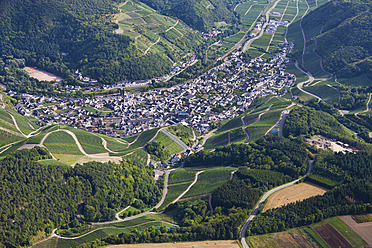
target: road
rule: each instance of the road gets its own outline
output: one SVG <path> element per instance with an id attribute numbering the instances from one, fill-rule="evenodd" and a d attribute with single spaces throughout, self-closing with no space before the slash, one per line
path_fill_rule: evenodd
<path id="1" fill-rule="evenodd" d="M 41 129 L 45 127 L 44 126 L 39 128 L 36 130 L 27 135 L 23 133 L 23 132 L 19 127 L 15 118 L 9 111 L 8 113 L 11 117 L 16 128 L 24 137 L 29 138 L 33 136 L 36 136 Z"/>
<path id="2" fill-rule="evenodd" d="M 160 41 L 160 37 L 159 37 L 156 42 L 155 42 L 152 44 L 145 50 L 144 55 L 148 53 L 147 52 L 151 49 L 151 47 L 155 45 Z"/>
<path id="3" fill-rule="evenodd" d="M 267 25 L 270 19 L 269 16 L 271 12 L 281 0 L 277 0 L 273 5 L 266 13 L 266 19 L 265 23 L 262 27 L 261 31 L 260 31 L 259 35 L 251 39 L 246 43 L 244 45 L 242 52 L 244 52 L 249 49 L 249 48 L 253 41 L 258 39 L 262 36 Z M 264 9 L 259 16 L 263 13 L 264 13 L 268 6 L 269 6 L 271 2 L 270 0 Z M 256 23 L 256 22 L 259 17 L 258 17 L 252 25 L 252 28 Z"/>
<path id="4" fill-rule="evenodd" d="M 295 65 L 297 68 L 298 69 L 309 77 L 309 79 L 308 80 L 297 84 L 297 88 L 301 91 L 318 99 L 319 102 L 320 100 L 321 102 L 322 98 L 312 93 L 307 91 L 302 88 L 304 84 L 310 83 L 314 81 L 314 77 L 309 73 L 301 69 L 298 65 L 298 63 L 296 59 Z"/>
<path id="5" fill-rule="evenodd" d="M 172 203 L 172 204 L 176 202 L 180 199 L 190 190 L 193 185 L 197 182 L 198 178 L 199 175 L 205 171 L 200 171 L 195 174 L 195 178 L 193 182 L 189 185 L 187 189 L 178 196 Z"/>
<path id="6" fill-rule="evenodd" d="M 309 160 L 309 168 L 307 173 L 302 177 L 293 181 L 277 187 L 265 193 L 261 198 L 259 202 L 254 210 L 250 216 L 247 220 L 242 229 L 240 234 L 241 238 L 241 242 L 243 246 L 243 248 L 249 248 L 248 244 L 246 243 L 245 236 L 248 227 L 252 221 L 258 213 L 258 211 L 261 206 L 269 196 L 275 192 L 287 187 L 293 185 L 299 181 L 303 178 L 307 176 L 308 176 L 311 171 L 313 163 L 313 161 L 311 160 Z"/>
<path id="7" fill-rule="evenodd" d="M 243 46 L 243 52 L 244 52 L 245 44 L 244 47 L 243 44 L 247 41 L 249 32 L 250 32 L 255 25 L 256 25 L 257 21 L 261 15 L 265 12 L 267 8 L 270 4 L 272 0 L 269 0 L 265 7 L 257 17 L 251 26 L 246 33 L 239 42 L 234 45 L 228 52 L 219 58 L 218 57 L 217 61 L 225 59 L 231 52 L 239 48 Z M 280 0 L 278 0 L 279 3 Z M 236 5 L 235 9 L 237 7 Z"/>

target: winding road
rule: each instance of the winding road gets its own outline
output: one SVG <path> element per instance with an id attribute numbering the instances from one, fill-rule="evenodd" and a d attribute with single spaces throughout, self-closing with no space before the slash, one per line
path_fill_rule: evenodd
<path id="1" fill-rule="evenodd" d="M 195 174 L 195 178 L 193 182 L 189 185 L 187 189 L 176 198 L 172 203 L 172 204 L 176 202 L 182 198 L 191 188 L 197 181 L 198 180 L 198 176 L 205 171 L 200 171 Z"/>
<path id="2" fill-rule="evenodd" d="M 313 160 L 309 160 L 309 168 L 307 173 L 302 177 L 293 181 L 277 187 L 273 189 L 272 189 L 264 194 L 259 201 L 259 202 L 254 210 L 250 216 L 247 220 L 242 229 L 240 235 L 243 248 L 249 248 L 249 247 L 245 239 L 245 235 L 249 225 L 256 216 L 258 213 L 259 209 L 269 196 L 275 192 L 287 187 L 293 185 L 299 181 L 303 178 L 308 176 L 311 171 L 313 163 Z"/>

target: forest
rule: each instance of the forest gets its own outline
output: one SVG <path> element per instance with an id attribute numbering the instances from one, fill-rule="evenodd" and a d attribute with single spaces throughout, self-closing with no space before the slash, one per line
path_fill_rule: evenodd
<path id="1" fill-rule="evenodd" d="M 308 165 L 307 160 L 308 154 L 307 145 L 300 139 L 291 140 L 273 135 L 268 135 L 257 141 L 246 144 L 234 144 L 224 147 L 218 147 L 215 151 L 210 153 L 203 151 L 191 155 L 185 158 L 185 167 L 197 167 L 220 166 L 247 166 L 253 169 L 271 169 L 275 171 L 280 172 L 295 178 L 306 173 Z"/>
<path id="2" fill-rule="evenodd" d="M 337 74 L 338 77 L 342 77 L 349 78 L 358 76 L 365 74 L 371 81 L 372 77 L 372 62 L 371 58 L 372 52 L 372 42 L 370 38 L 372 34 L 371 26 L 372 22 L 372 18 L 370 14 L 371 10 L 371 4 L 369 0 L 355 0 L 351 1 L 345 0 L 333 0 L 321 6 L 304 17 L 303 22 L 303 28 L 307 30 L 319 25 L 323 25 L 322 34 L 317 36 L 317 46 L 316 51 L 323 59 L 323 64 L 326 70 Z"/>
<path id="3" fill-rule="evenodd" d="M 211 5 L 209 8 L 204 1 L 192 0 L 171 0 L 167 1 L 161 0 L 141 0 L 145 3 L 155 9 L 166 15 L 172 16 L 176 17 L 180 19 L 190 26 L 198 30 L 206 32 L 210 31 L 213 26 L 214 28 L 214 22 L 219 22 L 224 21 L 231 24 L 237 21 L 237 19 L 232 9 L 239 1 L 237 0 L 210 0 Z"/>
<path id="4" fill-rule="evenodd" d="M 43 148 L 36 147 L 30 150 L 17 151 L 0 161 L 0 210 L 1 216 L 0 223 L 0 246 L 10 247 L 29 246 L 31 238 L 42 231 L 49 235 L 54 228 L 69 222 L 75 218 L 80 203 L 83 207 L 82 216 L 87 221 L 100 221 L 113 219 L 115 212 L 127 206 L 135 198 L 146 206 L 152 206 L 159 201 L 161 194 L 158 185 L 154 184 L 153 173 L 149 168 L 128 162 L 123 162 L 122 164 L 91 162 L 83 166 L 79 164 L 73 168 L 68 166 L 54 165 L 41 165 L 38 160 L 51 158 L 48 152 Z"/>
<path id="5" fill-rule="evenodd" d="M 0 2 L 0 53 L 8 59 L 24 59 L 27 65 L 42 68 L 67 80 L 73 80 L 73 71 L 79 69 L 83 74 L 96 79 L 102 83 L 110 84 L 126 79 L 148 79 L 166 74 L 169 70 L 171 63 L 162 53 L 151 53 L 144 55 L 135 47 L 132 40 L 127 36 L 112 33 L 118 26 L 111 21 L 112 15 L 119 11 L 113 6 L 114 0 L 77 0 L 62 1 L 58 0 L 46 1 L 34 1 L 6 0 Z"/>

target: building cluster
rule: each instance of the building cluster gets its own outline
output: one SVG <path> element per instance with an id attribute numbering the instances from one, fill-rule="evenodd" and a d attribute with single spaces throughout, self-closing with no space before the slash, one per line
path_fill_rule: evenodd
<path id="1" fill-rule="evenodd" d="M 286 52 L 291 51 L 293 45 L 283 43 L 279 54 L 266 61 L 260 58 L 252 59 L 247 59 L 238 52 L 233 52 L 231 56 L 222 63 L 201 76 L 191 81 L 165 89 L 160 89 L 137 93 L 125 93 L 121 95 L 113 95 L 90 98 L 45 97 L 41 96 L 23 95 L 16 107 L 20 113 L 27 115 L 33 115 L 39 119 L 41 123 L 56 123 L 83 128 L 89 131 L 101 133 L 115 137 L 123 137 L 145 131 L 154 128 L 181 123 L 193 127 L 201 134 L 206 133 L 221 121 L 233 118 L 246 111 L 255 98 L 266 95 L 278 94 L 281 89 L 292 84 L 295 76 L 284 72 L 287 61 Z"/>

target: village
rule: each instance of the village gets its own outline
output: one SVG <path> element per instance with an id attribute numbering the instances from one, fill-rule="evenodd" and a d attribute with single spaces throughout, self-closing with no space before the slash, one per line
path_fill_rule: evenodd
<path id="1" fill-rule="evenodd" d="M 286 65 L 289 61 L 285 54 L 293 49 L 293 44 L 284 43 L 281 47 L 281 52 L 266 62 L 260 58 L 252 59 L 246 59 L 237 51 L 233 52 L 229 58 L 219 65 L 194 80 L 165 89 L 160 89 L 137 93 L 128 93 L 88 98 L 47 97 L 24 94 L 16 107 L 19 112 L 24 115 L 33 115 L 39 120 L 38 125 L 57 123 L 63 125 L 73 126 L 93 132 L 97 132 L 114 137 L 124 137 L 135 134 L 154 128 L 181 123 L 195 128 L 200 134 L 204 134 L 215 127 L 220 121 L 233 118 L 245 112 L 253 101 L 258 97 L 268 95 L 278 94 L 279 90 L 292 84 L 295 80 L 295 76 L 284 71 Z"/>

